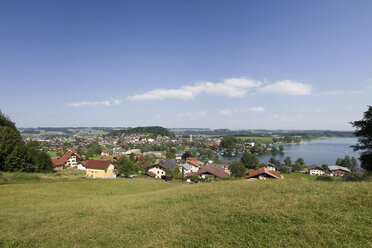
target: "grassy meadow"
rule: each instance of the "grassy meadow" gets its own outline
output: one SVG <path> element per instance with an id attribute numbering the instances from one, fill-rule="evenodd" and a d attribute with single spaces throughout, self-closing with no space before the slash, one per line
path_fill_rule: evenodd
<path id="1" fill-rule="evenodd" d="M 372 247 L 372 182 L 349 183 L 343 182 L 322 182 L 307 180 L 278 180 L 256 181 L 234 180 L 195 184 L 159 181 L 141 178 L 133 179 L 118 179 L 74 180 L 33 183 L 11 184 L 0 185 L 0 246 L 7 247 Z"/>
<path id="2" fill-rule="evenodd" d="M 235 137 L 243 141 L 248 140 L 246 139 L 250 139 L 257 143 L 269 144 L 274 142 L 273 141 L 272 137 L 267 137 L 251 136 L 237 136 L 239 137 Z"/>

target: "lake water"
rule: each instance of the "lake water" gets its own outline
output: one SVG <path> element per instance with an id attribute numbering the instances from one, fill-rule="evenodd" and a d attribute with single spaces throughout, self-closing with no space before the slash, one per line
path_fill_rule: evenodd
<path id="1" fill-rule="evenodd" d="M 359 153 L 354 151 L 350 146 L 354 145 L 358 142 L 356 138 L 327 138 L 325 139 L 319 139 L 310 141 L 306 141 L 296 144 L 284 145 L 285 150 L 283 154 L 279 154 L 273 155 L 269 154 L 259 155 L 259 160 L 263 163 L 267 163 L 271 157 L 273 157 L 279 160 L 283 163 L 286 156 L 290 156 L 293 164 L 297 158 L 302 157 L 307 165 L 323 165 L 321 164 L 334 165 L 337 158 L 344 158 L 346 154 L 351 157 L 353 156 L 358 159 Z M 232 157 L 226 157 L 219 155 L 220 161 L 227 160 L 240 160 L 241 155 L 237 155 Z M 359 159 L 358 162 L 359 165 Z"/>

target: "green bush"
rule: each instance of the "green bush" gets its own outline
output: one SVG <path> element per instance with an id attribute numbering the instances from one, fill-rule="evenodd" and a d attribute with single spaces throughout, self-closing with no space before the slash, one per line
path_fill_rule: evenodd
<path id="1" fill-rule="evenodd" d="M 323 176 L 318 176 L 317 175 L 316 180 L 321 181 L 332 181 L 335 179 L 333 177 L 329 176 L 321 175 Z"/>

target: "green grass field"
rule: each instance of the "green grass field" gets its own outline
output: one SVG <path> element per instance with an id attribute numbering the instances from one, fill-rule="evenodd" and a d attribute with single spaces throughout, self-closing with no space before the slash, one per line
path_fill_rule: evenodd
<path id="1" fill-rule="evenodd" d="M 0 185 L 0 246 L 7 247 L 372 247 L 372 182 L 351 183 L 284 180 L 252 181 L 238 180 L 196 184 L 190 184 L 139 179 L 131 179 L 81 180 Z"/>
<path id="2" fill-rule="evenodd" d="M 254 141 L 255 142 L 267 144 L 273 143 L 272 137 L 264 137 L 248 136 L 238 136 L 240 137 L 235 137 L 243 141 L 248 140 L 246 139 L 250 139 Z"/>

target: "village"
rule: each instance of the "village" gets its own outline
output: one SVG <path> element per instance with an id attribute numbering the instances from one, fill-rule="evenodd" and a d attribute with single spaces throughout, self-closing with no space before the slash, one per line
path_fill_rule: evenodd
<path id="1" fill-rule="evenodd" d="M 70 137 L 51 137 L 47 138 L 33 137 L 25 137 L 25 142 L 36 141 L 42 144 L 44 150 L 50 154 L 54 170 L 80 170 L 85 171 L 85 178 L 102 178 L 133 177 L 137 176 L 168 180 L 177 179 L 187 182 L 194 182 L 220 180 L 237 176 L 231 172 L 233 161 L 229 160 L 220 161 L 217 154 L 227 152 L 221 148 L 222 137 L 206 137 L 202 136 L 174 137 L 149 134 L 135 134 L 112 136 L 84 137 L 77 135 Z M 245 170 L 244 176 L 247 180 L 284 179 L 282 173 L 290 173 L 295 171 L 289 166 L 279 165 L 269 162 L 252 168 L 248 166 Z M 325 167 L 313 165 L 311 166 L 304 166 L 296 172 L 316 177 L 316 176 L 343 177 L 346 173 L 351 173 L 351 169 L 338 165 Z M 237 145 L 233 153 L 251 152 L 255 146 L 263 146 L 248 139 Z M 125 173 L 120 168 L 120 161 L 131 161 L 135 166 Z M 276 148 L 278 144 L 270 144 L 265 146 L 268 152 Z M 365 171 L 357 167 L 353 172 L 362 175 Z M 298 173 L 294 176 L 288 176 L 289 179 L 305 179 L 302 177 L 298 177 Z"/>

